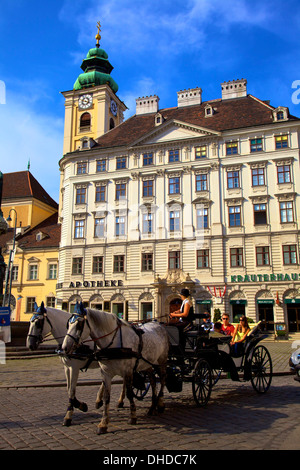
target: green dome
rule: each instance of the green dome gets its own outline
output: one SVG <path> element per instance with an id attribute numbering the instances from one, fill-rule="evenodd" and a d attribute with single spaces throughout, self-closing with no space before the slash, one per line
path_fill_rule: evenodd
<path id="1" fill-rule="evenodd" d="M 108 84 L 115 94 L 118 90 L 118 86 L 116 82 L 112 78 L 109 74 L 103 73 L 95 70 L 80 74 L 76 81 L 74 85 L 74 90 L 80 90 L 84 88 Z"/>
<path id="2" fill-rule="evenodd" d="M 118 86 L 117 84 L 110 75 L 111 71 L 113 70 L 113 66 L 109 62 L 107 53 L 101 48 L 96 46 L 88 51 L 86 58 L 82 62 L 81 68 L 85 73 L 80 74 L 76 81 L 74 85 L 74 90 L 80 90 L 84 88 L 107 84 L 110 86 L 115 94 L 118 90 Z"/>
<path id="3" fill-rule="evenodd" d="M 108 55 L 103 49 L 95 47 L 96 48 L 91 48 L 88 52 L 86 58 L 88 59 L 94 57 L 98 57 L 106 59 L 108 59 Z"/>

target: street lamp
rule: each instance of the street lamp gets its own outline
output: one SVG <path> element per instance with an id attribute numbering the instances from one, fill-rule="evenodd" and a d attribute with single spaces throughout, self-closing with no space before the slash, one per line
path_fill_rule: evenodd
<path id="1" fill-rule="evenodd" d="M 7 222 L 11 222 L 12 220 L 10 216 L 11 212 L 14 211 L 15 213 L 14 233 L 13 242 L 13 247 L 11 251 L 10 249 L 9 259 L 7 267 L 6 278 L 6 282 L 4 296 L 3 301 L 3 305 L 4 307 L 6 303 L 6 299 L 8 296 L 8 307 L 10 307 L 11 292 L 12 282 L 12 269 L 15 252 L 16 227 L 17 221 L 17 214 L 16 210 L 12 208 L 11 210 L 10 208 L 8 219 L 7 217 Z"/>
<path id="2" fill-rule="evenodd" d="M 0 235 L 6 233 L 8 228 L 7 223 L 3 217 L 3 213 L 1 209 L 2 198 L 3 184 L 3 174 L 0 170 Z M 4 278 L 6 266 L 2 253 L 2 249 L 0 246 L 0 305 L 2 305 L 3 285 Z"/>

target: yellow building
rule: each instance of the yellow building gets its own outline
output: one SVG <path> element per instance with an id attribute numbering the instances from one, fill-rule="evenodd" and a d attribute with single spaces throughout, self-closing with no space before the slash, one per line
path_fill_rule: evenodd
<path id="1" fill-rule="evenodd" d="M 16 226 L 15 249 L 11 274 L 11 296 L 12 320 L 21 321 L 29 321 L 35 301 L 39 305 L 43 300 L 46 306 L 55 306 L 55 294 L 58 265 L 58 249 L 60 237 L 60 227 L 57 223 L 57 204 L 47 193 L 29 171 L 8 174 L 4 174 L 2 207 L 4 218 L 11 218 L 8 232 L 0 237 L 0 244 L 6 265 L 8 264 L 11 251 L 13 247 L 14 232 Z M 6 296 L 9 291 L 9 282 L 6 289 Z"/>
<path id="2" fill-rule="evenodd" d="M 14 228 L 15 224 L 15 217 L 17 212 L 17 233 L 24 232 L 26 229 L 34 227 L 50 216 L 56 213 L 58 209 L 58 205 L 49 195 L 29 171 L 21 171 L 19 172 L 8 173 L 3 175 L 3 187 L 2 204 L 1 208 L 3 213 L 3 216 L 6 220 L 10 214 L 12 220 L 9 224 L 9 227 Z"/>

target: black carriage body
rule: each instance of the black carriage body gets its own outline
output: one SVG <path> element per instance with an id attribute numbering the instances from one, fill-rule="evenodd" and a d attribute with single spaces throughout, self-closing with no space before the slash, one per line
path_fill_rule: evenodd
<path id="1" fill-rule="evenodd" d="M 170 352 L 169 350 L 167 385 L 169 392 L 181 392 L 183 382 L 195 382 L 195 378 L 196 370 L 200 361 L 204 362 L 211 371 L 212 379 L 212 386 L 217 382 L 222 373 L 233 381 L 251 381 L 254 389 L 259 393 L 263 393 L 268 390 L 271 382 L 272 374 L 272 365 L 270 356 L 266 348 L 257 344 L 267 336 L 261 334 L 257 328 L 254 328 L 252 333 L 247 337 L 239 354 L 234 354 L 229 345 L 231 338 L 221 335 L 217 335 L 212 332 L 200 327 L 184 334 L 181 329 L 174 325 L 166 325 L 167 330 L 170 342 Z M 267 374 L 271 377 L 266 380 L 264 376 L 266 368 L 270 368 Z M 254 381 L 257 376 L 257 383 Z"/>

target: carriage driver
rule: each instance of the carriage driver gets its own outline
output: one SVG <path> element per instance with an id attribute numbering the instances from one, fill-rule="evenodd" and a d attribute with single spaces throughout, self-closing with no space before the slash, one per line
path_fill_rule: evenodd
<path id="1" fill-rule="evenodd" d="M 182 326 L 184 332 L 189 331 L 193 327 L 194 313 L 192 301 L 190 298 L 190 294 L 189 289 L 183 288 L 180 293 L 181 300 L 182 300 L 181 308 L 174 312 L 170 313 L 170 319 L 178 319 L 178 325 Z"/>

